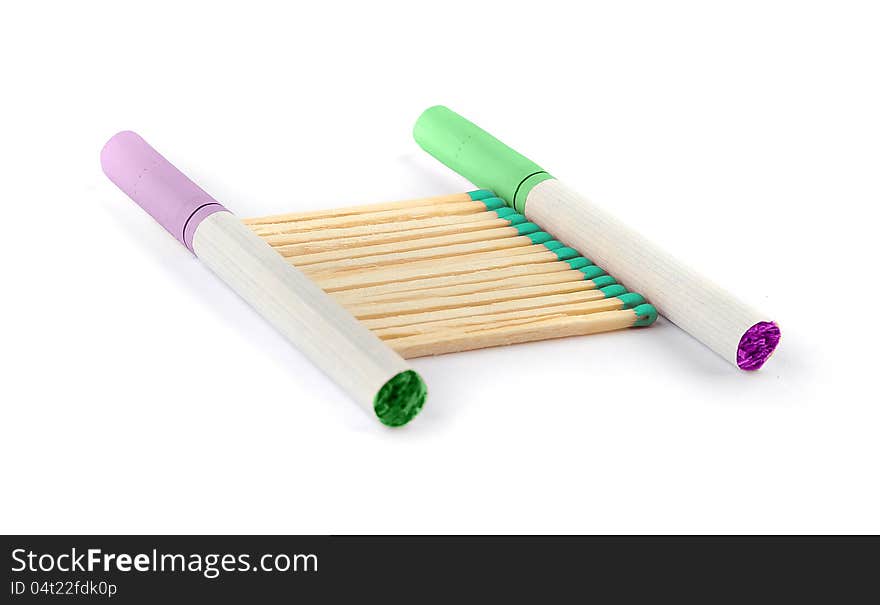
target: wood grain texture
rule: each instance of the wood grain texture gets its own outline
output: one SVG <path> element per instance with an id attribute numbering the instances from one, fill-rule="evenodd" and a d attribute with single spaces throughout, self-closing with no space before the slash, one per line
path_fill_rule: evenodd
<path id="1" fill-rule="evenodd" d="M 397 254 L 409 251 L 437 248 L 458 244 L 481 243 L 499 239 L 515 237 L 519 235 L 514 227 L 505 226 L 491 229 L 451 233 L 434 236 L 419 236 L 404 240 L 356 246 L 350 245 L 344 240 L 337 240 L 335 249 L 317 250 L 307 244 L 275 246 L 275 250 L 299 266 L 323 262 L 365 257 L 374 255 Z"/>
<path id="2" fill-rule="evenodd" d="M 502 323 L 554 316 L 576 316 L 622 309 L 622 300 L 615 298 L 574 303 L 547 305 L 529 309 L 517 309 L 510 311 L 423 322 L 415 324 L 373 329 L 374 333 L 384 340 L 419 334 L 441 331 L 449 328 L 481 326 L 494 323 Z"/>
<path id="3" fill-rule="evenodd" d="M 465 202 L 451 202 L 446 204 L 374 211 L 366 212 L 362 214 L 335 216 L 320 218 L 259 224 L 255 230 L 259 234 L 264 234 L 268 231 L 278 232 L 279 225 L 283 225 L 284 232 L 290 233 L 335 228 L 351 227 L 361 225 L 379 224 L 428 218 L 472 214 L 486 212 L 486 205 L 481 201 L 467 201 Z"/>
<path id="4" fill-rule="evenodd" d="M 347 310 L 359 319 L 389 317 L 411 313 L 423 313 L 447 309 L 464 308 L 478 308 L 484 305 L 512 300 L 529 299 L 594 290 L 592 282 L 582 280 L 553 284 L 531 285 L 523 287 L 499 289 L 466 294 L 459 294 L 389 302 L 372 302 L 346 305 Z"/>
<path id="5" fill-rule="evenodd" d="M 544 263 L 559 264 L 558 257 L 550 251 L 534 245 L 512 250 L 527 252 L 523 254 L 510 253 L 499 255 L 495 253 L 489 257 L 472 258 L 466 257 L 455 258 L 446 263 L 439 264 L 435 262 L 415 262 L 407 265 L 334 272 L 327 272 L 310 274 L 311 278 L 328 292 L 349 288 L 373 286 L 395 282 L 443 276 L 463 275 L 490 269 L 506 268 L 521 265 L 536 265 Z"/>
<path id="6" fill-rule="evenodd" d="M 526 253 L 529 251 L 516 249 L 535 246 L 526 235 L 466 243 L 445 245 L 401 252 L 380 253 L 366 256 L 315 262 L 314 255 L 303 257 L 287 257 L 288 261 L 307 273 L 336 272 L 354 270 L 362 268 L 373 268 L 389 265 L 416 264 L 420 261 L 439 264 L 440 259 L 450 259 L 454 262 L 467 257 L 492 258 L 512 254 Z"/>
<path id="7" fill-rule="evenodd" d="M 447 217 L 438 217 L 416 221 L 405 221 L 413 227 L 399 228 L 404 222 L 363 226 L 339 229 L 329 229 L 316 233 L 312 232 L 287 234 L 266 235 L 262 238 L 275 248 L 286 248 L 294 254 L 307 254 L 348 249 L 395 242 L 404 243 L 426 238 L 508 227 L 510 222 L 492 213 L 487 212 L 470 215 Z"/>
<path id="8" fill-rule="evenodd" d="M 594 290 L 583 292 L 579 292 L 505 301 L 474 306 L 467 306 L 417 313 L 401 314 L 383 317 L 362 319 L 362 323 L 373 330 L 382 328 L 417 324 L 440 320 L 493 314 L 503 312 L 547 307 L 562 304 L 595 301 L 604 299 L 604 294 L 599 291 Z"/>
<path id="9" fill-rule="evenodd" d="M 632 310 L 604 312 L 582 317 L 570 317 L 564 316 L 544 318 L 530 321 L 513 322 L 502 325 L 487 325 L 473 329 L 451 329 L 445 332 L 417 335 L 387 340 L 388 345 L 404 357 L 413 358 L 550 339 L 593 334 L 623 329 L 631 326 L 637 318 Z"/>
<path id="10" fill-rule="evenodd" d="M 400 284 L 418 284 L 405 290 L 377 291 L 371 288 L 336 291 L 332 296 L 345 305 L 363 303 L 391 302 L 405 300 L 417 300 L 442 296 L 453 296 L 523 287 L 584 281 L 584 274 L 575 270 L 563 270 L 547 273 L 521 275 L 483 281 L 459 281 L 455 278 L 463 276 L 453 276 L 404 282 Z M 432 286 L 418 285 L 426 282 L 433 282 Z M 463 277 L 475 277 L 476 272 Z M 491 269 L 481 273 L 492 273 Z"/>
<path id="11" fill-rule="evenodd" d="M 299 230 L 294 222 L 249 226 L 255 233 L 267 239 L 268 243 L 275 245 L 291 243 L 316 242 L 326 240 L 336 240 L 344 238 L 404 232 L 416 232 L 421 229 L 444 227 L 457 227 L 461 230 L 469 229 L 471 223 L 483 222 L 491 220 L 500 221 L 495 212 L 484 211 L 461 215 L 457 214 L 381 223 L 357 224 L 346 227 L 332 227 L 319 230 Z M 510 223 L 504 220 L 504 223 L 496 226 L 505 226 Z M 408 239 L 411 235 L 404 235 L 400 239 Z"/>
<path id="12" fill-rule="evenodd" d="M 462 193 L 407 200 L 369 204 L 356 205 L 333 209 L 287 213 L 253 218 L 245 218 L 242 222 L 248 225 L 255 225 L 310 220 L 362 214 L 373 212 L 402 209 L 415 207 L 432 206 L 445 203 L 473 201 L 468 193 Z"/>

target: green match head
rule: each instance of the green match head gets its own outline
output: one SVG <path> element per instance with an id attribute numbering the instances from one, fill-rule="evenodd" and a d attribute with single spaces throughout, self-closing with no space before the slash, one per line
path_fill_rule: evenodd
<path id="1" fill-rule="evenodd" d="M 592 278 L 593 283 L 596 288 L 601 288 L 612 285 L 616 284 L 617 282 L 615 278 L 609 275 L 602 275 L 598 277 Z"/>
<path id="2" fill-rule="evenodd" d="M 580 255 L 577 251 L 570 247 L 562 246 L 553 250 L 557 256 L 558 260 L 563 261 L 573 259 L 579 257 Z"/>
<path id="3" fill-rule="evenodd" d="M 637 318 L 633 325 L 636 326 L 648 326 L 655 322 L 658 316 L 656 308 L 653 305 L 645 303 L 633 308 Z"/>
<path id="4" fill-rule="evenodd" d="M 483 189 L 468 192 L 469 197 L 474 201 L 481 200 L 489 198 L 496 197 L 494 193 L 491 191 Z"/>
<path id="5" fill-rule="evenodd" d="M 537 231 L 527 235 L 533 244 L 543 244 L 550 249 L 553 249 L 546 245 L 553 241 L 553 237 L 549 234 L 543 231 Z"/>
<path id="6" fill-rule="evenodd" d="M 586 280 L 593 280 L 601 276 L 605 275 L 605 271 L 601 268 L 595 265 L 591 265 L 589 266 L 585 266 L 579 270 L 584 273 Z"/>
<path id="7" fill-rule="evenodd" d="M 498 209 L 506 206 L 506 203 L 503 199 L 496 197 L 495 197 L 478 200 L 484 204 L 489 211 Z"/>
<path id="8" fill-rule="evenodd" d="M 622 295 L 626 294 L 627 292 L 626 288 L 619 284 L 614 284 L 599 289 L 605 296 L 607 298 L 618 298 Z"/>
<path id="9" fill-rule="evenodd" d="M 519 235 L 527 235 L 538 234 L 540 231 L 540 227 L 534 223 L 528 222 L 524 222 L 519 224 L 513 225 Z"/>
<path id="10" fill-rule="evenodd" d="M 580 256 L 564 261 L 569 265 L 571 269 L 576 270 L 584 268 L 589 266 L 593 264 L 591 260 L 587 258 Z"/>
<path id="11" fill-rule="evenodd" d="M 616 297 L 623 302 L 623 309 L 628 309 L 638 307 L 646 302 L 643 296 L 637 293 L 627 292 Z"/>

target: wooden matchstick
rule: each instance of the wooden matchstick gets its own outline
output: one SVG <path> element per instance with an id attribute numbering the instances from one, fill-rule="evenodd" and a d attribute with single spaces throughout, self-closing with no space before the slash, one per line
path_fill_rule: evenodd
<path id="1" fill-rule="evenodd" d="M 583 281 L 585 277 L 581 271 L 569 269 L 545 273 L 522 275 L 484 281 L 473 281 L 474 274 L 470 274 L 404 282 L 395 285 L 403 286 L 420 282 L 435 282 L 437 286 L 410 287 L 404 290 L 376 291 L 380 287 L 346 290 L 336 292 L 332 295 L 343 304 L 389 302 L 401 300 L 412 300 L 440 296 L 451 296 L 529 286 Z M 543 263 L 539 267 L 551 264 Z"/>
<path id="2" fill-rule="evenodd" d="M 501 280 L 508 278 L 566 271 L 571 268 L 565 261 L 545 262 L 530 265 L 519 265 L 497 268 L 478 268 L 468 273 L 445 274 L 433 277 L 404 279 L 370 286 L 336 287 L 332 278 L 321 282 L 325 290 L 332 293 L 350 293 L 354 296 L 368 297 L 379 294 L 405 292 L 428 289 L 436 287 L 478 283 Z"/>
<path id="3" fill-rule="evenodd" d="M 489 269 L 494 269 L 524 265 L 531 265 L 526 271 L 545 272 L 544 267 L 535 267 L 540 264 L 552 263 L 558 268 L 559 257 L 549 250 L 532 252 L 530 247 L 525 247 L 530 250 L 528 254 L 517 254 L 499 257 L 471 259 L 467 258 L 454 262 L 439 264 L 435 262 L 423 263 L 411 263 L 416 266 L 388 267 L 350 271 L 336 274 L 332 272 L 311 274 L 310 277 L 320 285 L 326 292 L 358 287 L 375 286 L 394 282 L 444 276 L 462 275 Z"/>
<path id="4" fill-rule="evenodd" d="M 461 259 L 470 255 L 496 253 L 502 251 L 506 254 L 528 253 L 524 251 L 511 251 L 516 248 L 537 247 L 526 235 L 497 239 L 408 250 L 401 252 L 388 252 L 351 258 L 338 255 L 332 260 L 320 261 L 326 253 L 286 258 L 289 262 L 304 271 L 315 273 L 344 271 L 362 268 L 373 268 L 385 265 L 399 265 L 405 263 L 425 262 L 449 258 Z M 443 241 L 448 238 L 435 238 Z M 392 246 L 392 243 L 381 247 Z"/>
<path id="5" fill-rule="evenodd" d="M 467 202 L 494 197 L 494 193 L 484 190 L 478 190 L 469 192 L 440 196 L 399 201 L 360 205 L 324 210 L 288 213 L 245 219 L 241 222 L 250 225 L 255 225 L 321 219 L 342 216 L 348 216 L 376 212 L 426 206 L 431 206 L 446 203 Z"/>
<path id="6" fill-rule="evenodd" d="M 546 318 L 514 325 L 493 326 L 472 330 L 467 328 L 451 329 L 445 332 L 424 334 L 385 340 L 388 345 L 404 358 L 412 358 L 549 339 L 600 333 L 631 327 L 639 318 L 634 310 L 620 310 L 603 312 L 585 316 L 573 317 L 558 317 Z"/>
<path id="7" fill-rule="evenodd" d="M 357 246 L 347 244 L 346 240 L 335 242 L 320 242 L 329 249 L 322 251 L 318 250 L 311 244 L 303 244 L 275 246 L 275 250 L 299 266 L 322 262 L 356 258 L 375 255 L 392 254 L 414 250 L 434 248 L 456 244 L 473 243 L 506 238 L 516 237 L 522 234 L 522 225 L 506 226 L 483 230 L 451 233 L 429 238 L 420 233 L 410 239 L 391 242 Z M 328 246 L 333 243 L 337 244 L 332 249 Z"/>
<path id="8" fill-rule="evenodd" d="M 485 260 L 550 251 L 556 256 L 556 260 L 565 260 L 577 257 L 577 252 L 570 248 L 566 248 L 542 231 L 524 236 L 510 237 L 504 239 L 453 245 L 398 253 L 379 254 L 370 256 L 308 264 L 307 260 L 288 258 L 288 261 L 309 274 L 338 273 L 349 273 L 357 271 L 381 269 L 384 265 L 394 265 L 398 267 L 406 265 L 410 268 L 421 266 L 442 264 L 446 262 L 454 264 L 466 261 Z M 442 263 L 438 259 L 445 259 Z"/>
<path id="9" fill-rule="evenodd" d="M 493 211 L 468 215 L 457 215 L 416 220 L 336 229 L 329 229 L 317 232 L 262 234 L 262 238 L 273 247 L 300 245 L 303 254 L 403 241 L 424 237 L 432 237 L 472 231 L 479 231 L 510 226 L 510 221 L 500 217 Z"/>
<path id="10" fill-rule="evenodd" d="M 576 316 L 621 309 L 624 307 L 624 301 L 616 297 L 592 301 L 547 306 L 481 315 L 475 315 L 451 319 L 439 320 L 394 327 L 373 329 L 372 332 L 384 340 L 420 334 L 442 331 L 452 328 L 475 326 L 500 325 L 509 322 L 525 321 L 554 316 Z"/>
<path id="11" fill-rule="evenodd" d="M 591 281 L 581 281 L 503 289 L 470 294 L 447 296 L 437 296 L 421 299 L 390 302 L 372 302 L 360 304 L 344 305 L 350 313 L 359 319 L 389 317 L 413 313 L 424 313 L 448 309 L 473 308 L 493 303 L 579 292 L 597 290 Z"/>
<path id="12" fill-rule="evenodd" d="M 426 205 L 395 209 L 365 212 L 361 214 L 334 216 L 323 218 L 276 222 L 258 223 L 264 230 L 257 230 L 258 235 L 264 233 L 268 230 L 277 232 L 279 224 L 284 226 L 284 232 L 290 233 L 335 228 L 352 227 L 362 225 L 377 224 L 445 216 L 475 214 L 502 207 L 505 202 L 491 198 L 487 200 L 477 201 L 452 202 L 436 205 Z"/>
<path id="13" fill-rule="evenodd" d="M 598 290 L 587 291 L 563 294 L 550 295 L 532 298 L 511 300 L 472 307 L 463 307 L 374 318 L 362 319 L 362 323 L 372 330 L 383 328 L 423 323 L 440 320 L 481 315 L 486 315 L 508 311 L 546 307 L 562 304 L 600 300 L 605 298 L 605 294 Z"/>

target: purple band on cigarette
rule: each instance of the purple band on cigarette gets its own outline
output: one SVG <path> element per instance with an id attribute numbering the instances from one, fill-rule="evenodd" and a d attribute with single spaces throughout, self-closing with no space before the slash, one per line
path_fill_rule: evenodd
<path id="1" fill-rule="evenodd" d="M 101 153 L 101 163 L 105 175 L 177 239 L 192 251 L 192 238 L 199 223 L 206 217 L 225 208 L 176 168 L 134 132 L 124 131 L 113 136 L 106 144 Z"/>
<path id="2" fill-rule="evenodd" d="M 781 337 L 780 328 L 774 322 L 759 322 L 747 330 L 740 341 L 737 353 L 737 362 L 739 367 L 744 370 L 751 371 L 760 369 L 776 348 Z"/>

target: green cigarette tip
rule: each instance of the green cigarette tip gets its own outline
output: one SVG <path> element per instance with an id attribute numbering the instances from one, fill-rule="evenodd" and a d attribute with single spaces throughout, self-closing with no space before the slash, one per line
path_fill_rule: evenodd
<path id="1" fill-rule="evenodd" d="M 518 213 L 512 208 L 505 206 L 506 207 L 499 208 L 494 211 L 499 218 L 506 218 L 512 215 L 523 216 Z"/>
<path id="2" fill-rule="evenodd" d="M 495 197 L 495 194 L 491 191 L 484 189 L 472 191 L 471 190 L 468 194 L 472 200 L 476 201 L 490 198 Z"/>
<path id="3" fill-rule="evenodd" d="M 514 213 L 510 215 L 502 217 L 509 221 L 510 225 L 518 225 L 523 223 L 527 223 L 527 218 L 524 216 L 514 211 Z"/>
<path id="4" fill-rule="evenodd" d="M 397 374 L 385 383 L 374 398 L 374 411 L 381 422 L 388 426 L 395 427 L 404 425 L 417 415 L 423 406 L 427 395 L 427 387 L 420 375 L 412 370 L 407 370 Z"/>
<path id="5" fill-rule="evenodd" d="M 529 193 L 535 185 L 552 177 L 537 165 L 463 117 L 443 106 L 434 106 L 423 112 L 414 125 L 413 135 L 417 143 L 430 154 L 477 186 L 492 189 L 500 197 L 505 199 L 517 210 L 522 211 Z"/>

